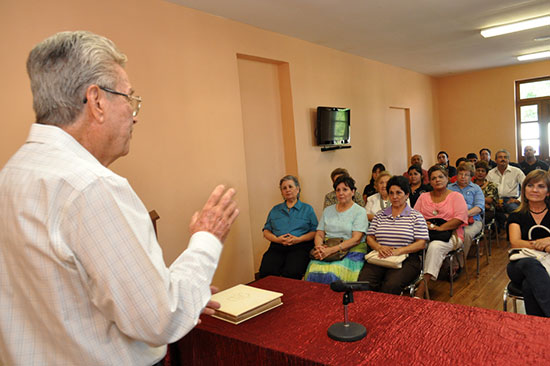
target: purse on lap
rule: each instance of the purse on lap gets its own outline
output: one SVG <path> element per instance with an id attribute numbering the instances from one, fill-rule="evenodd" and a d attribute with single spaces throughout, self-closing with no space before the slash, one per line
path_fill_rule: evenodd
<path id="1" fill-rule="evenodd" d="M 430 241 L 439 240 L 437 241 L 449 242 L 453 233 L 453 230 L 438 231 L 432 230 L 428 230 L 429 232 L 429 237 Z M 447 221 L 443 219 L 439 218 L 434 218 L 426 220 L 427 222 L 435 225 L 440 226 L 446 223 Z"/>
<path id="2" fill-rule="evenodd" d="M 404 254 L 382 258 L 380 258 L 378 251 L 372 251 L 365 255 L 365 259 L 368 263 L 376 265 L 383 267 L 395 269 L 401 269 L 403 261 L 408 257 L 408 254 Z"/>
<path id="3" fill-rule="evenodd" d="M 545 268 L 550 275 L 550 253 L 543 252 L 535 249 L 523 248 L 515 248 L 509 250 L 509 260 L 514 261 L 526 258 L 533 258 L 538 260 Z M 528 235 L 528 240 L 532 240 L 531 235 L 533 229 L 538 228 L 543 229 L 550 233 L 549 229 L 542 225 L 535 225 L 530 228 Z"/>
<path id="4" fill-rule="evenodd" d="M 329 262 L 341 260 L 348 254 L 349 250 L 350 249 L 343 249 L 322 259 L 322 261 L 327 262 Z M 325 239 L 324 245 L 328 247 L 332 247 L 337 246 L 343 242 L 345 240 L 342 238 L 327 238 L 329 239 Z M 310 258 L 315 259 L 311 254 L 310 253 Z"/>

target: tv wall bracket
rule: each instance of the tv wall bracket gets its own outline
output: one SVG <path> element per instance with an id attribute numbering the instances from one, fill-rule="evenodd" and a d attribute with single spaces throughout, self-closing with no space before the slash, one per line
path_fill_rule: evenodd
<path id="1" fill-rule="evenodd" d="M 332 145 L 328 146 L 328 145 L 326 146 L 322 146 L 321 149 L 322 152 L 335 150 L 344 149 L 348 149 L 352 147 L 349 145 Z"/>

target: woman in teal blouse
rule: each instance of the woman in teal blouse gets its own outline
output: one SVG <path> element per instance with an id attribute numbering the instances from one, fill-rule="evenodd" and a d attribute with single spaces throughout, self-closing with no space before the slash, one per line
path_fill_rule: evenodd
<path id="1" fill-rule="evenodd" d="M 280 180 L 280 190 L 285 201 L 273 207 L 270 212 L 263 229 L 264 237 L 271 242 L 270 247 L 263 256 L 260 268 L 260 278 L 270 275 L 281 276 L 290 278 L 301 279 L 309 262 L 309 251 L 313 248 L 315 232 L 318 222 L 313 207 L 299 200 L 300 186 L 297 178 L 291 175 L 287 175 Z"/>

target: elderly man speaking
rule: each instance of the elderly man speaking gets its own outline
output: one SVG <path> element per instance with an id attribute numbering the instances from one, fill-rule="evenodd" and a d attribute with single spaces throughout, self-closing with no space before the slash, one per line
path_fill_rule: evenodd
<path id="1" fill-rule="evenodd" d="M 166 344 L 178 340 L 197 324 L 201 311 L 212 312 L 210 283 L 218 263 L 223 243 L 238 212 L 234 198 L 235 190 L 217 186 L 203 208 L 191 218 L 190 230 L 193 234 L 188 247 L 168 269 L 165 264 L 147 210 L 127 181 L 107 168 L 116 159 L 128 153 L 132 131 L 142 100 L 135 95 L 124 68 L 126 58 L 109 39 L 87 32 L 61 32 L 43 41 L 32 50 L 27 61 L 36 118 L 26 142 L 0 172 L 0 365 L 152 365 L 161 361 L 166 353 Z"/>

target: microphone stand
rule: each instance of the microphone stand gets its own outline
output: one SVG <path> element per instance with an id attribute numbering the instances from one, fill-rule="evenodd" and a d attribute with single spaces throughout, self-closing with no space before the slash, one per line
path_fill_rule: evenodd
<path id="1" fill-rule="evenodd" d="M 344 312 L 344 322 L 339 322 L 334 324 L 329 327 L 327 332 L 329 337 L 337 341 L 346 342 L 352 342 L 360 340 L 366 336 L 367 332 L 366 328 L 362 325 L 358 323 L 353 322 L 349 322 L 348 315 L 348 304 L 354 302 L 353 295 L 353 291 L 349 290 L 344 292 L 343 298 Z"/>

